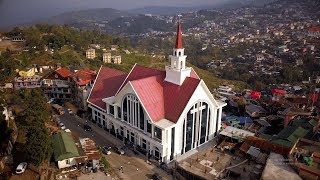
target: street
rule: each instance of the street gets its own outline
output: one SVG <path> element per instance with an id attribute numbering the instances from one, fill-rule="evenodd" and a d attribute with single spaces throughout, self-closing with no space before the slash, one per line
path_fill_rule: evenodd
<path id="1" fill-rule="evenodd" d="M 112 168 L 113 168 L 120 178 L 125 179 L 137 179 L 141 180 L 146 179 L 150 179 L 153 173 L 157 173 L 161 175 L 165 179 L 172 179 L 172 176 L 166 173 L 166 172 L 152 164 L 152 165 L 146 163 L 146 159 L 140 155 L 136 155 L 130 150 L 125 150 L 125 155 L 120 155 L 112 149 L 112 154 L 104 156 L 109 162 Z M 75 115 L 69 114 L 67 110 L 66 113 L 59 116 L 60 120 L 66 127 L 66 129 L 70 129 L 73 133 L 77 133 L 80 138 L 85 138 L 87 137 L 93 139 L 97 145 L 102 146 L 112 146 L 110 147 L 119 146 L 125 145 L 119 140 L 115 137 L 110 134 L 90 121 L 87 121 Z M 92 132 L 85 131 L 83 127 L 84 124 L 88 124 L 92 128 Z M 123 171 L 119 171 L 121 166 L 123 167 Z"/>

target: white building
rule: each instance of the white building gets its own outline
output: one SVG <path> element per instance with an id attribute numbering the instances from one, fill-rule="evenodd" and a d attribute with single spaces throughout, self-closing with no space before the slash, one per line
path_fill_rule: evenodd
<path id="1" fill-rule="evenodd" d="M 87 50 L 86 53 L 86 57 L 89 59 L 94 59 L 96 57 L 95 53 L 95 49 L 91 48 Z"/>
<path id="2" fill-rule="evenodd" d="M 103 62 L 106 63 L 111 63 L 111 53 L 103 53 Z"/>
<path id="3" fill-rule="evenodd" d="M 186 57 L 182 43 L 182 36 L 180 22 L 178 26 L 176 45 L 170 58 L 171 64 L 167 66 L 165 71 L 144 67 L 136 64 L 128 74 L 121 71 L 101 66 L 94 85 L 88 99 L 89 106 L 92 110 L 92 119 L 115 136 L 124 141 L 133 143 L 138 151 L 148 156 L 163 162 L 167 163 L 183 155 L 213 139 L 221 127 L 221 121 L 222 109 L 226 104 L 215 100 L 203 80 L 200 79 L 192 68 L 186 66 Z"/>

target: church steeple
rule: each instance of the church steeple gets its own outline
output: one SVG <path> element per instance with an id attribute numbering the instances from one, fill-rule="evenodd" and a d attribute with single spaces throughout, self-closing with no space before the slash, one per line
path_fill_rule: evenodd
<path id="1" fill-rule="evenodd" d="M 182 36 L 181 27 L 180 20 L 179 20 L 177 28 L 177 34 L 175 48 L 178 49 L 182 49 L 183 48 L 182 45 Z"/>
<path id="2" fill-rule="evenodd" d="M 173 55 L 169 55 L 170 61 L 170 66 L 166 66 L 166 77 L 165 81 L 167 81 L 181 86 L 186 77 L 190 77 L 191 69 L 191 68 L 185 66 L 186 64 L 186 55 L 184 55 L 184 49 L 182 45 L 182 35 L 180 19 L 179 19 L 177 28 L 177 32 L 175 46 L 173 49 Z"/>

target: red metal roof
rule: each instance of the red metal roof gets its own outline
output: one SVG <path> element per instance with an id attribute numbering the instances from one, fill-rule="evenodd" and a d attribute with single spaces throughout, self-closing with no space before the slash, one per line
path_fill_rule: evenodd
<path id="1" fill-rule="evenodd" d="M 92 70 L 78 70 L 78 71 L 72 74 L 71 77 L 72 77 L 74 82 L 79 85 L 85 85 L 91 82 L 91 81 L 95 79 L 96 75 L 96 71 Z"/>
<path id="2" fill-rule="evenodd" d="M 139 79 L 142 79 L 147 77 L 160 75 L 166 72 L 160 70 L 146 67 L 136 64 L 135 65 L 127 76 L 125 80 L 119 89 L 118 92 L 127 84 L 127 82 Z"/>
<path id="3" fill-rule="evenodd" d="M 150 116 L 152 120 L 159 120 L 165 118 L 164 98 L 163 87 L 163 83 L 164 77 L 163 75 L 159 75 L 157 76 L 153 76 L 146 78 L 133 81 L 131 83 L 139 98 L 142 104 L 143 105 Z"/>
<path id="4" fill-rule="evenodd" d="M 272 92 L 273 95 L 275 93 L 283 95 L 287 93 L 286 92 L 285 90 L 277 89 L 273 89 Z"/>
<path id="5" fill-rule="evenodd" d="M 104 67 L 101 68 L 99 73 L 97 76 L 96 81 L 88 100 L 91 103 L 101 108 L 105 109 L 105 103 L 101 100 L 114 95 L 118 92 L 130 81 L 141 103 L 149 115 L 152 121 L 158 121 L 164 118 L 176 123 L 189 100 L 200 82 L 199 78 L 193 70 L 190 75 L 194 77 L 187 77 L 181 86 L 168 82 L 164 81 L 167 72 L 161 70 L 135 65 L 131 71 L 127 76 L 124 72 Z"/>
<path id="6" fill-rule="evenodd" d="M 254 99 L 259 99 L 261 95 L 261 92 L 255 91 L 251 91 L 250 93 L 250 97 Z"/>
<path id="7" fill-rule="evenodd" d="M 105 109 L 105 103 L 101 100 L 104 98 L 110 97 L 115 95 L 115 94 L 125 79 L 127 75 L 126 73 L 118 70 L 105 67 L 101 67 L 96 79 L 88 100 L 91 103 L 101 108 Z"/>
<path id="8" fill-rule="evenodd" d="M 72 72 L 67 68 L 61 67 L 63 68 L 59 68 L 54 71 L 60 75 L 65 78 L 72 74 Z"/>
<path id="9" fill-rule="evenodd" d="M 307 29 L 312 32 L 320 32 L 320 27 L 313 27 L 311 28 Z"/>
<path id="10" fill-rule="evenodd" d="M 158 121 L 164 118 L 169 120 L 174 123 L 176 123 L 181 114 L 192 95 L 201 80 L 198 78 L 187 77 L 181 86 L 168 82 L 164 81 L 165 77 L 165 71 L 157 70 L 159 75 L 152 76 L 145 78 L 132 81 L 131 83 L 136 92 L 138 97 L 148 113 L 152 121 Z M 146 68 L 141 66 L 140 65 L 139 69 Z"/>
<path id="11" fill-rule="evenodd" d="M 167 82 L 164 82 L 164 90 L 165 114 L 165 118 L 175 123 L 176 123 L 182 112 L 186 106 L 191 97 L 199 83 L 200 83 L 200 79 L 196 79 L 187 77 L 181 86 Z"/>
<path id="12" fill-rule="evenodd" d="M 182 38 L 181 25 L 179 21 L 177 28 L 177 34 L 175 48 L 178 49 L 182 49 L 183 48 L 182 45 Z"/>

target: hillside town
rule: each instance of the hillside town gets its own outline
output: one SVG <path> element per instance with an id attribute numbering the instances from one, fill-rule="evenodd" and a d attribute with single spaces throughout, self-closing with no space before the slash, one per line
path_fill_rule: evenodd
<path id="1" fill-rule="evenodd" d="M 2 113 L 0 120 L 0 179 L 39 179 L 43 180 L 60 179 L 104 179 L 108 180 L 123 179 L 176 179 L 180 180 L 191 179 L 211 179 L 315 180 L 320 178 L 320 26 L 319 17 L 313 13 L 310 4 L 316 2 L 309 0 L 305 2 L 286 3 L 287 1 L 265 5 L 221 10 L 202 10 L 171 16 L 146 14 L 142 16 L 171 24 L 176 28 L 173 32 L 152 30 L 142 33 L 120 33 L 127 37 L 156 40 L 160 38 L 171 43 L 165 50 L 154 43 L 153 51 L 143 54 L 141 49 L 129 47 L 124 40 L 106 35 L 101 35 L 97 38 L 83 40 L 83 45 L 77 41 L 78 37 L 62 40 L 60 36 L 39 31 L 47 28 L 54 32 L 80 32 L 85 37 L 91 37 L 90 33 L 80 31 L 75 27 L 65 30 L 60 26 L 40 26 L 37 33 L 46 38 L 34 42 L 17 30 L 0 35 L 0 109 Z M 199 64 L 193 64 L 198 55 L 192 50 L 190 38 L 202 43 L 197 47 L 201 57 L 209 55 L 210 59 L 199 60 Z M 233 81 L 220 80 L 214 87 L 210 85 L 215 78 L 227 78 Z M 94 26 L 105 27 L 108 22 L 94 22 Z M 126 27 L 130 27 L 127 17 L 122 17 Z M 263 84 L 250 84 L 251 80 L 263 81 Z M 239 80 L 246 84 L 245 88 L 239 86 Z M 31 58 L 33 62 L 23 67 Z"/>

